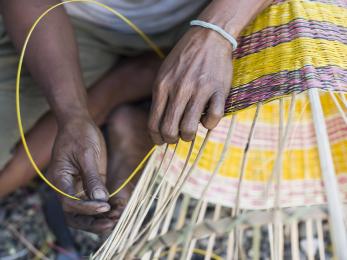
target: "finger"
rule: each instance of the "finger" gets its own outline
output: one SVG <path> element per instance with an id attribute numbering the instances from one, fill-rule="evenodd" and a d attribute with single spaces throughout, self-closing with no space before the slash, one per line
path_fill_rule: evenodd
<path id="1" fill-rule="evenodd" d="M 101 176 L 105 176 L 106 168 L 106 162 L 104 162 L 106 156 L 104 151 L 97 151 L 92 148 L 90 148 L 82 154 L 79 160 L 82 172 L 82 177 L 83 183 L 87 192 L 86 192 L 90 199 L 101 201 L 107 201 L 109 195 Z M 99 149 L 103 150 L 102 148 Z"/>
<path id="2" fill-rule="evenodd" d="M 110 201 L 111 207 L 111 209 L 106 215 L 111 218 L 115 219 L 119 219 L 121 215 L 125 209 L 127 204 L 129 200 L 129 199 L 121 197 L 116 197 Z"/>
<path id="3" fill-rule="evenodd" d="M 111 207 L 110 206 L 107 202 L 97 201 L 92 201 L 74 200 L 67 198 L 63 198 L 62 201 L 63 206 L 63 210 L 68 213 L 71 213 L 85 215 L 90 215 L 88 216 L 96 215 L 110 211 Z"/>
<path id="4" fill-rule="evenodd" d="M 173 144 L 178 142 L 179 138 L 179 127 L 181 120 L 183 114 L 185 110 L 191 94 L 183 93 L 183 91 L 176 93 L 176 97 L 169 99 L 165 113 L 165 114 L 162 120 L 161 130 L 161 135 L 165 143 Z M 184 87 L 180 89 L 185 89 Z"/>
<path id="5" fill-rule="evenodd" d="M 110 210 L 110 206 L 108 203 L 99 201 L 92 201 L 76 200 L 68 198 L 64 196 L 61 196 L 62 204 L 64 211 L 67 212 L 88 215 L 94 215 L 107 212 Z M 56 185 L 60 189 L 66 193 L 72 195 L 77 196 L 74 188 L 74 181 L 73 177 L 70 172 L 60 172 L 54 168 L 54 164 L 49 170 L 47 175 Z M 55 174 L 52 173 L 55 172 Z"/>
<path id="6" fill-rule="evenodd" d="M 209 105 L 205 115 L 204 114 L 201 120 L 201 121 L 205 128 L 210 129 L 210 130 L 217 126 L 217 125 L 223 116 L 224 114 L 225 99 L 225 95 L 224 94 L 219 92 L 215 92 L 212 96 L 210 100 L 208 105 Z"/>
<path id="7" fill-rule="evenodd" d="M 63 166 L 58 168 L 54 163 L 49 167 L 47 174 L 48 179 L 49 179 L 61 190 L 66 193 L 70 195 L 75 196 L 76 192 L 75 193 L 74 181 L 73 177 L 71 173 L 73 173 L 72 166 L 71 168 L 66 165 Z M 60 168 L 64 169 L 63 172 Z"/>
<path id="8" fill-rule="evenodd" d="M 167 91 L 166 90 L 162 83 L 161 85 L 156 86 L 153 92 L 152 102 L 150 114 L 148 124 L 148 126 L 151 137 L 155 144 L 160 145 L 164 143 L 159 128 L 162 117 L 165 110 L 168 97 Z"/>
<path id="9" fill-rule="evenodd" d="M 180 134 L 182 139 L 187 142 L 192 141 L 195 137 L 202 114 L 206 106 L 208 99 L 209 98 L 204 95 L 198 95 L 194 97 L 193 97 L 189 103 L 188 104 L 180 126 Z"/>
<path id="10" fill-rule="evenodd" d="M 116 223 L 116 221 L 108 218 L 95 218 L 97 217 L 78 215 L 66 214 L 65 217 L 66 221 L 70 227 L 71 227 L 98 234 L 102 234 L 107 232 L 111 230 L 114 226 Z"/>

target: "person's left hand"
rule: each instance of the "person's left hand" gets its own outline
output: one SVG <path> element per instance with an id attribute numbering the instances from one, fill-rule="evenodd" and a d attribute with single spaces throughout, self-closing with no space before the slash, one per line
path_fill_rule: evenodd
<path id="1" fill-rule="evenodd" d="M 224 107 L 226 99 L 230 89 L 232 77 L 232 64 L 231 59 L 232 51 L 232 47 L 230 43 L 216 32 L 201 28 L 196 27 L 189 30 L 178 43 L 166 59 L 160 69 L 153 92 L 153 96 L 151 112 L 148 126 L 153 140 L 156 144 L 171 143 L 177 143 L 180 137 L 186 141 L 190 141 L 194 139 L 200 121 L 207 129 L 213 129 L 224 115 Z"/>

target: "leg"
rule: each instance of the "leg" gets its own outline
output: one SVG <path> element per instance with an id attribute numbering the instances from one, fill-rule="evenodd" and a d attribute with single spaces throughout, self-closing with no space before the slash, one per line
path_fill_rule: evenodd
<path id="1" fill-rule="evenodd" d="M 157 59 L 145 55 L 137 58 L 130 58 L 126 61 L 122 63 L 110 72 L 102 79 L 92 86 L 88 93 L 88 104 L 90 112 L 97 124 L 101 125 L 105 120 L 110 110 L 115 106 L 129 102 L 140 100 L 150 96 L 153 81 L 160 63 Z M 36 162 L 41 169 L 45 168 L 49 161 L 57 129 L 55 120 L 51 113 L 46 113 L 26 135 L 29 147 Z M 36 173 L 27 159 L 23 146 L 20 143 L 16 148 L 12 158 L 0 173 L 0 198 L 13 191 L 17 188 L 24 185 L 34 177 Z"/>
<path id="2" fill-rule="evenodd" d="M 134 106 L 126 105 L 115 109 L 107 120 L 107 137 L 106 137 L 108 148 L 108 164 L 107 181 L 106 183 L 110 193 L 114 191 L 127 179 L 129 175 L 143 158 L 153 145 L 154 145 L 149 136 L 147 129 L 148 110 L 142 106 Z M 119 218 L 129 199 L 139 176 L 138 174 L 135 179 L 130 183 L 114 197 L 111 198 L 110 202 L 112 206 L 112 211 L 108 214 L 112 218 Z"/>

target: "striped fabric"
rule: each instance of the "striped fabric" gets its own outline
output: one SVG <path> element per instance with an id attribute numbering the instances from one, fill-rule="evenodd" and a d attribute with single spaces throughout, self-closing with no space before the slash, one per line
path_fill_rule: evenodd
<path id="1" fill-rule="evenodd" d="M 246 28 L 239 40 L 239 47 L 234 54 L 234 76 L 232 86 L 225 110 L 227 115 L 210 135 L 208 143 L 196 168 L 189 177 L 183 191 L 198 199 L 215 167 L 222 151 L 231 120 L 235 116 L 233 130 L 225 160 L 214 179 L 207 193 L 206 199 L 211 202 L 231 207 L 235 207 L 238 187 L 240 187 L 240 206 L 244 209 L 258 209 L 274 207 L 275 197 L 275 177 L 277 173 L 281 176 L 279 200 L 282 207 L 325 203 L 325 197 L 317 145 L 317 138 L 314 130 L 311 107 L 306 89 L 320 88 L 320 100 L 322 104 L 337 177 L 344 201 L 347 202 L 347 0 L 277 0 Z M 191 144 L 182 142 L 178 146 L 174 161 L 168 172 L 168 181 L 173 184 L 181 172 Z M 285 141 L 282 161 L 279 172 L 274 172 L 275 161 L 279 154 L 280 143 L 284 142 L 283 134 L 288 122 L 290 122 L 288 135 Z M 190 163 L 195 157 L 207 131 L 200 126 Z M 292 102 L 294 102 L 291 120 L 289 115 Z M 250 135 L 251 128 L 255 121 L 254 132 Z M 240 175 L 244 176 L 240 185 Z"/>

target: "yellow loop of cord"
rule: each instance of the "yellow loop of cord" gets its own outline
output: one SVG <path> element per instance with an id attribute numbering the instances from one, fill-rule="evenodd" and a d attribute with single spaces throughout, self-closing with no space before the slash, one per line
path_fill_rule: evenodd
<path id="1" fill-rule="evenodd" d="M 40 21 L 50 12 L 56 8 L 62 5 L 69 3 L 79 2 L 88 3 L 93 3 L 102 7 L 110 11 L 117 17 L 122 20 L 131 27 L 134 31 L 138 33 L 142 38 L 154 51 L 160 58 L 164 58 L 165 56 L 158 46 L 140 29 L 127 18 L 123 15 L 117 11 L 110 7 L 94 0 L 68 0 L 59 3 L 49 8 L 36 19 L 34 23 L 31 27 L 28 33 L 23 46 L 20 57 L 18 67 L 16 81 L 16 111 L 19 131 L 22 142 L 26 153 L 28 158 L 34 169 L 44 182 L 54 190 L 60 194 L 74 200 L 80 200 L 80 198 L 66 193 L 58 188 L 49 181 L 43 174 L 38 167 L 33 158 L 27 144 L 23 128 L 21 116 L 20 101 L 20 87 L 21 73 L 23 62 L 27 47 L 29 41 L 33 32 Z M 140 170 L 143 166 L 147 160 L 154 151 L 156 147 L 154 146 L 136 168 L 122 184 L 112 193 L 111 193 L 110 197 L 114 196 L 124 188 Z"/>
<path id="2" fill-rule="evenodd" d="M 50 12 L 56 8 L 62 5 L 69 3 L 79 2 L 88 3 L 93 3 L 102 7 L 108 10 L 131 27 L 134 31 L 138 33 L 142 38 L 153 50 L 162 60 L 165 56 L 163 52 L 160 49 L 146 34 L 127 18 L 123 15 L 114 9 L 106 5 L 94 0 L 67 0 L 59 3 L 49 8 L 36 19 L 34 23 L 31 27 L 28 33 L 23 46 L 20 57 L 17 71 L 16 84 L 16 111 L 19 131 L 22 142 L 26 153 L 29 160 L 33 167 L 36 172 L 45 183 L 58 193 L 71 199 L 78 200 L 82 200 L 75 196 L 66 193 L 58 188 L 49 181 L 43 174 L 38 167 L 33 158 L 27 144 L 22 123 L 21 115 L 20 102 L 20 86 L 21 74 L 23 63 L 24 58 L 26 51 L 27 46 L 33 32 L 40 21 Z M 155 150 L 157 146 L 154 146 L 147 154 L 134 170 L 129 176 L 115 191 L 110 194 L 110 197 L 114 196 L 122 190 L 134 177 L 138 173 Z M 194 253 L 202 255 L 206 255 L 206 251 L 201 249 L 194 248 L 193 251 Z M 212 258 L 216 260 L 221 260 L 222 258 L 216 254 L 212 254 Z"/>

